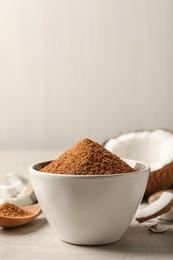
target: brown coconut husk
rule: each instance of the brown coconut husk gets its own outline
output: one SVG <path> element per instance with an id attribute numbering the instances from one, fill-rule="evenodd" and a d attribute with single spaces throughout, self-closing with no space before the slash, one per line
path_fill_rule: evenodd
<path id="1" fill-rule="evenodd" d="M 145 195 L 148 196 L 154 193 L 163 189 L 166 189 L 172 186 L 173 184 L 173 160 L 172 162 L 166 165 L 162 168 L 156 171 L 151 171 L 150 174 L 147 186 L 145 191 Z"/>

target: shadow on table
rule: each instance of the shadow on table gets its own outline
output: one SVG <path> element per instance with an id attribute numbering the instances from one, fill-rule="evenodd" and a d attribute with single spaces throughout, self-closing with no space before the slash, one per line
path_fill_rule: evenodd
<path id="1" fill-rule="evenodd" d="M 171 229 L 168 231 L 164 233 L 153 233 L 147 230 L 147 228 L 143 227 L 139 225 L 140 226 L 130 226 L 127 231 L 122 238 L 118 241 L 114 243 L 108 245 L 98 246 L 97 249 L 101 252 L 103 252 L 103 254 L 116 252 L 117 253 L 122 253 L 126 255 L 130 255 L 137 254 L 142 256 L 157 255 L 164 256 L 173 254 L 173 230 Z M 90 247 L 90 250 L 96 250 L 96 247 Z M 173 226 L 172 222 L 170 225 Z"/>

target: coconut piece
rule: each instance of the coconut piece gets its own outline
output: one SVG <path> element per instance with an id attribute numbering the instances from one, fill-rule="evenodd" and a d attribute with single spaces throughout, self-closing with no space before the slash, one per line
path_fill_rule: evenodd
<path id="1" fill-rule="evenodd" d="M 173 221 L 173 208 L 164 214 L 158 217 L 159 219 L 169 221 Z"/>
<path id="2" fill-rule="evenodd" d="M 165 189 L 167 190 L 162 190 L 157 192 L 153 194 L 148 197 L 148 203 L 150 204 L 158 199 L 159 199 L 163 192 L 169 192 L 173 193 L 173 189 Z"/>
<path id="3" fill-rule="evenodd" d="M 163 192 L 160 198 L 145 208 L 143 209 L 138 209 L 137 212 L 136 216 L 136 220 L 141 223 L 150 219 L 154 218 L 163 214 L 169 211 L 173 206 L 173 193 L 167 192 Z"/>
<path id="4" fill-rule="evenodd" d="M 166 189 L 168 190 L 163 190 L 155 193 L 149 196 L 148 201 L 150 204 L 157 200 L 158 199 L 159 199 L 163 192 L 169 192 L 173 193 L 173 189 Z M 169 221 L 173 221 L 173 208 L 164 214 L 158 217 L 159 219 Z"/>
<path id="5" fill-rule="evenodd" d="M 163 233 L 168 231 L 169 229 L 169 228 L 159 224 L 154 227 L 150 227 L 148 230 L 154 233 Z"/>
<path id="6" fill-rule="evenodd" d="M 0 185 L 0 197 L 3 198 L 11 198 L 15 196 L 17 196 L 17 192 L 15 188 L 13 186 L 9 185 Z"/>
<path id="7" fill-rule="evenodd" d="M 149 232 L 150 231 L 154 233 L 163 233 L 169 230 L 170 229 L 161 222 L 158 222 L 158 220 L 156 217 L 155 219 L 151 219 L 146 221 L 140 224 L 143 226 L 147 228 Z"/>
<path id="8" fill-rule="evenodd" d="M 160 129 L 155 130 L 150 130 L 138 131 L 126 133 L 110 139 L 104 142 L 103 146 L 108 150 L 122 158 L 126 158 L 141 161 L 145 163 L 150 166 L 151 171 L 145 193 L 146 197 L 160 190 L 169 188 L 173 183 L 173 132 L 168 130 Z"/>
<path id="9" fill-rule="evenodd" d="M 146 227 L 147 229 L 148 227 L 148 231 L 150 231 L 154 233 L 163 233 L 169 230 L 169 228 L 165 226 L 161 223 L 159 223 L 157 219 L 152 219 L 147 221 L 146 221 L 142 223 L 142 226 Z"/>
<path id="10" fill-rule="evenodd" d="M 149 228 L 147 229 L 152 228 L 153 228 L 157 226 L 158 224 L 158 220 L 156 217 L 155 219 L 151 219 L 146 221 L 140 224 L 143 226 Z"/>

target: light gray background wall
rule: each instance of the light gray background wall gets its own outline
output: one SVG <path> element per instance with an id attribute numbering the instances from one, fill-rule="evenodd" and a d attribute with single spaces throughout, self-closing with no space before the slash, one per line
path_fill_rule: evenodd
<path id="1" fill-rule="evenodd" d="M 30 0 L 26 1 L 20 0 L 0 0 L 0 148 L 48 148 L 65 149 L 83 137 L 89 137 L 100 142 L 115 134 L 135 129 L 159 128 L 161 127 L 173 129 L 173 0 L 167 0 Z"/>

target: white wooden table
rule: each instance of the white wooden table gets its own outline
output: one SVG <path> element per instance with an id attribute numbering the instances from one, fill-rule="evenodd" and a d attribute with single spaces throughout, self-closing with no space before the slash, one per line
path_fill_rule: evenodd
<path id="1" fill-rule="evenodd" d="M 167 233 L 158 234 L 149 232 L 146 228 L 140 225 L 134 220 L 120 241 L 109 245 L 101 246 L 76 246 L 60 241 L 55 233 L 50 227 L 42 213 L 36 220 L 25 226 L 12 229 L 6 229 L 0 228 L 0 260 L 4 260 L 9 259 L 13 260 L 40 259 L 45 260 L 43 259 L 76 260 L 89 260 L 134 259 L 173 259 L 173 223 L 165 223 L 170 229 Z M 4 175 L 8 172 L 15 171 L 19 174 L 24 176 L 29 179 L 28 166 L 32 163 L 56 158 L 59 153 L 56 151 L 0 151 L 0 182 L 5 183 Z"/>

